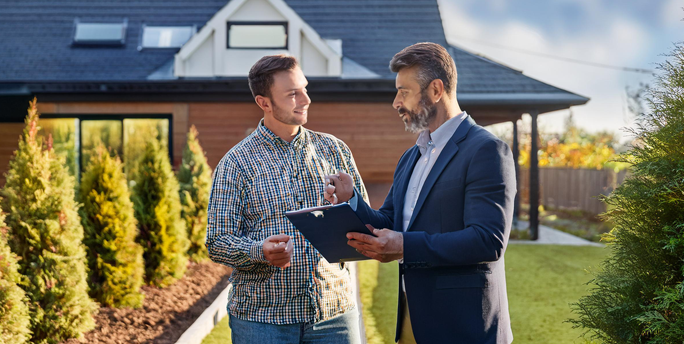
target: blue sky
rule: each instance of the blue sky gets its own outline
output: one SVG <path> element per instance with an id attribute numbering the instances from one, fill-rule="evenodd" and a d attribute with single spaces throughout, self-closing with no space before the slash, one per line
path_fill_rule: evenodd
<path id="1" fill-rule="evenodd" d="M 657 63 L 665 60 L 664 54 L 672 50 L 674 42 L 684 42 L 684 0 L 546 0 L 438 0 L 447 39 L 450 43 L 480 54 L 519 70 L 530 76 L 553 85 L 591 98 L 589 104 L 572 108 L 577 124 L 591 131 L 609 130 L 621 134 L 620 129 L 631 124 L 631 117 L 625 113 L 625 86 L 637 87 L 640 82 L 652 83 L 653 75 L 627 72 L 567 62 L 524 53 L 502 47 L 508 47 L 573 59 L 602 64 L 655 70 Z M 568 110 L 540 115 L 540 125 L 543 130 L 555 132 L 562 130 L 563 120 L 568 114 Z"/>

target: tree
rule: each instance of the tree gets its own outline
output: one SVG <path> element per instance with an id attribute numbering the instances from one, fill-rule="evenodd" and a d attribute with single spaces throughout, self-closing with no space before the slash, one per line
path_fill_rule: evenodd
<path id="1" fill-rule="evenodd" d="M 26 342 L 30 338 L 28 306 L 26 304 L 26 297 L 25 293 L 18 284 L 21 277 L 18 272 L 18 267 L 15 255 L 11 252 L 6 239 L 9 230 L 4 223 L 5 216 L 0 208 L 0 343 L 12 343 L 21 344 Z"/>
<path id="2" fill-rule="evenodd" d="M 161 287 L 165 287 L 184 275 L 187 263 L 187 258 L 186 254 L 188 246 L 187 232 L 180 216 L 179 184 L 172 170 L 167 152 L 162 150 L 158 141 L 153 139 L 148 142 L 143 155 L 139 161 L 137 176 L 133 190 L 133 200 L 136 216 L 139 226 L 138 242 L 142 245 L 144 251 L 145 271 L 147 281 L 151 284 Z"/>
<path id="3" fill-rule="evenodd" d="M 103 146 L 98 147 L 81 179 L 81 188 L 80 201 L 83 205 L 80 211 L 83 227 L 85 232 L 84 243 L 86 245 L 89 270 L 88 279 L 91 296 L 103 304 L 116 307 L 125 306 L 137 308 L 142 305 L 143 295 L 138 291 L 143 283 L 144 264 L 142 256 L 142 247 L 136 243 L 137 224 L 121 160 L 110 156 Z"/>
<path id="4" fill-rule="evenodd" d="M 618 144 L 614 134 L 609 132 L 590 133 L 576 125 L 572 113 L 566 118 L 564 132 L 557 134 L 542 134 L 538 151 L 539 163 L 540 167 L 560 167 L 600 169 L 607 168 L 612 168 L 616 170 L 624 169 L 626 164 L 615 162 L 616 154 L 615 150 Z M 530 167 L 530 156 L 531 138 L 528 132 L 522 136 L 519 162 L 521 166 Z"/>
<path id="5" fill-rule="evenodd" d="M 645 116 L 633 132 L 637 137 L 635 148 L 622 154 L 622 160 L 631 164 L 632 175 L 605 200 L 613 208 L 604 216 L 615 224 L 615 228 L 605 237 L 611 249 L 611 255 L 602 264 L 602 269 L 594 275 L 592 293 L 581 298 L 573 308 L 580 318 L 573 320 L 576 326 L 586 329 L 591 337 L 606 343 L 681 343 L 684 336 L 684 239 L 684 132 L 684 98 L 681 93 L 684 88 L 684 47 L 678 44 L 667 62 L 660 66 L 661 74 L 647 96 L 651 113 Z"/>
<path id="6" fill-rule="evenodd" d="M 19 147 L 10 163 L 10 169 L 6 176 L 6 184 L 2 192 L 3 198 L 2 207 L 8 214 L 6 221 L 10 229 L 9 242 L 12 251 L 19 256 L 19 272 L 26 277 L 26 282 L 22 285 L 28 297 L 33 343 L 56 343 L 68 338 L 77 337 L 95 326 L 92 315 L 97 305 L 88 297 L 86 278 L 85 249 L 82 243 L 83 231 L 77 211 L 78 205 L 74 199 L 74 177 L 70 175 L 64 159 L 55 154 L 50 137 L 45 148 L 37 134 L 37 121 L 39 116 L 35 98 L 30 104 L 25 128 L 19 142 Z"/>
<path id="7" fill-rule="evenodd" d="M 178 177 L 180 184 L 180 196 L 182 208 L 182 217 L 185 221 L 188 232 L 190 244 L 188 251 L 189 256 L 195 261 L 201 261 L 206 259 L 208 255 L 205 245 L 206 230 L 207 222 L 207 210 L 211 186 L 211 171 L 204 153 L 197 138 L 198 132 L 193 124 L 188 134 L 186 146 L 183 152 L 182 163 L 178 173 Z"/>

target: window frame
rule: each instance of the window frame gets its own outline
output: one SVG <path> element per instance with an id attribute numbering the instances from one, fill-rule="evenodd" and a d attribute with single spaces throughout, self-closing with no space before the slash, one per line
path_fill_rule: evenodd
<path id="1" fill-rule="evenodd" d="M 289 21 L 226 21 L 226 49 L 247 50 L 289 50 Z M 285 45 L 282 47 L 230 47 L 230 30 L 232 25 L 247 26 L 283 26 L 285 30 Z"/>
<path id="2" fill-rule="evenodd" d="M 78 17 L 74 19 L 74 22 L 71 39 L 72 40 L 71 45 L 76 46 L 124 46 L 126 42 L 127 31 L 128 27 L 128 19 L 124 17 L 122 22 L 83 22 Z M 122 36 L 121 40 L 90 40 L 80 41 L 76 40 L 76 36 L 77 30 L 79 24 L 122 24 Z"/>
<path id="3" fill-rule="evenodd" d="M 122 130 L 121 133 L 121 138 L 122 146 L 124 143 L 124 126 L 123 121 L 126 119 L 167 119 L 169 128 L 168 137 L 168 152 L 170 161 L 173 166 L 173 115 L 164 113 L 150 114 L 67 114 L 63 114 L 41 114 L 40 118 L 45 119 L 78 119 L 78 159 L 77 157 L 79 176 L 84 172 L 83 166 L 84 168 L 82 149 L 82 125 L 83 121 L 103 120 L 116 121 L 120 121 Z"/>

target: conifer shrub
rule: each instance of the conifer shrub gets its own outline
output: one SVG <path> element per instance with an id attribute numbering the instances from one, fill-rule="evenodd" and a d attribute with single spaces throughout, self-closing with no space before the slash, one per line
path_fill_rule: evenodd
<path id="1" fill-rule="evenodd" d="M 91 296 L 103 305 L 115 307 L 131 307 L 136 308 L 142 305 L 143 295 L 139 290 L 143 283 L 144 265 L 141 246 L 136 243 L 138 228 L 122 162 L 117 158 L 112 157 L 101 145 L 92 156 L 87 168 L 81 177 L 79 201 L 82 205 L 80 215 L 85 234 L 84 238 L 87 254 L 89 271 L 88 278 Z"/>
<path id="2" fill-rule="evenodd" d="M 7 214 L 6 223 L 10 229 L 8 241 L 11 249 L 19 258 L 19 273 L 27 278 L 22 286 L 27 295 L 33 343 L 56 343 L 69 338 L 80 337 L 82 333 L 94 328 L 95 324 L 92 314 L 98 306 L 88 297 L 87 272 L 83 239 L 83 230 L 78 213 L 78 205 L 75 201 L 75 179 L 70 174 L 63 158 L 58 156 L 52 148 L 51 137 L 45 145 L 37 134 L 37 121 L 39 116 L 35 98 L 30 104 L 25 128 L 19 142 L 18 149 L 10 162 L 5 185 L 2 191 L 2 208 Z"/>
<path id="3" fill-rule="evenodd" d="M 173 172 L 168 156 L 168 152 L 162 149 L 158 141 L 153 139 L 148 142 L 143 155 L 140 159 L 132 197 L 139 230 L 138 241 L 144 250 L 145 274 L 147 282 L 158 287 L 168 286 L 184 275 L 188 260 L 186 254 L 188 246 L 187 231 L 180 215 L 180 209 L 179 184 Z"/>
<path id="4" fill-rule="evenodd" d="M 181 215 L 185 222 L 188 233 L 190 244 L 188 251 L 190 258 L 197 262 L 208 259 L 208 254 L 205 243 L 207 220 L 207 210 L 211 188 L 212 179 L 211 171 L 204 153 L 197 137 L 198 133 L 193 124 L 187 136 L 187 142 L 183 152 L 182 163 L 178 172 L 178 178 L 180 185 Z"/>
<path id="5" fill-rule="evenodd" d="M 605 200 L 611 209 L 604 216 L 615 224 L 615 228 L 605 237 L 612 252 L 594 277 L 590 294 L 581 298 L 574 308 L 579 317 L 571 321 L 577 326 L 586 330 L 586 336 L 604 343 L 644 343 L 661 344 L 682 343 L 684 337 L 684 92 L 684 47 L 679 44 L 666 62 L 660 66 L 661 73 L 648 98 L 651 112 L 643 117 L 640 125 L 634 131 L 637 138 L 633 149 L 622 155 L 622 160 L 630 164 L 631 176 Z"/>

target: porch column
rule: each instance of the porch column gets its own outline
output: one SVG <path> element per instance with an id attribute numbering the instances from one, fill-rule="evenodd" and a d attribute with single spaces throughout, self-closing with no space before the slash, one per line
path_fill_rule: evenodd
<path id="1" fill-rule="evenodd" d="M 519 142 L 518 133 L 517 118 L 513 120 L 512 119 L 513 129 L 512 152 L 515 166 L 516 186 L 517 191 L 514 200 L 513 226 L 517 229 L 519 217 L 520 200 L 519 193 L 520 188 L 519 187 L 520 184 L 519 173 L 520 172 L 518 158 L 519 160 Z"/>
<path id="2" fill-rule="evenodd" d="M 539 218 L 539 206 L 540 182 L 539 178 L 538 151 L 538 128 L 537 124 L 538 116 L 538 110 L 535 109 L 530 111 L 531 119 L 531 139 L 530 162 L 529 200 L 529 220 L 531 240 L 538 240 Z"/>

